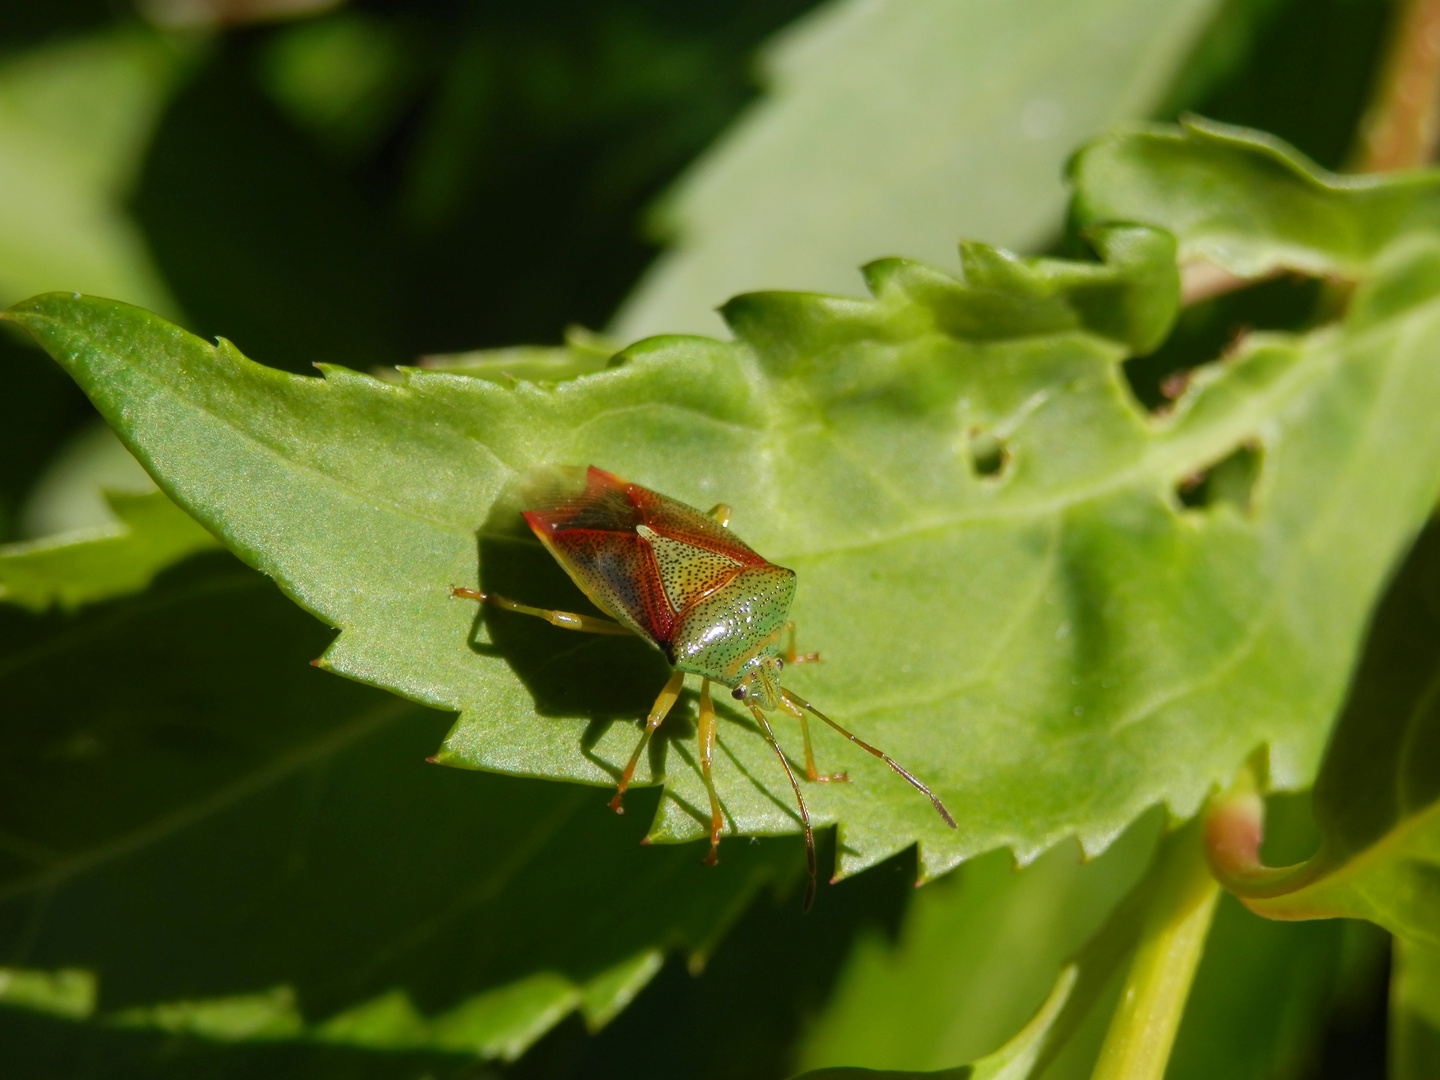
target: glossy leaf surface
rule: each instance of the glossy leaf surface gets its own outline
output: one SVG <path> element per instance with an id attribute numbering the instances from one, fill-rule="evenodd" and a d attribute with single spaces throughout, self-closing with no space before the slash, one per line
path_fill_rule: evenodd
<path id="1" fill-rule="evenodd" d="M 1343 325 L 1302 338 L 1260 334 L 1197 378 L 1169 416 L 1138 409 L 1117 369 L 1125 355 L 1155 347 L 1175 312 L 1174 242 L 1165 232 L 1087 221 L 1103 263 L 1018 259 L 967 244 L 964 281 L 900 259 L 868 267 L 874 301 L 754 293 L 724 307 L 737 342 L 658 337 L 629 348 L 603 372 L 547 387 L 410 371 L 399 386 L 335 368 L 316 380 L 266 369 L 127 306 L 54 294 L 10 310 L 78 380 L 169 494 L 308 609 L 344 631 L 325 659 L 332 670 L 462 714 L 440 755 L 449 764 L 610 785 L 665 674 L 662 660 L 638 641 L 589 640 L 510 613 L 477 613 L 448 597 L 451 584 L 475 584 L 538 604 L 573 608 L 581 598 L 520 523 L 512 488 L 520 470 L 541 462 L 594 463 L 693 505 L 730 502 L 735 530 L 763 555 L 798 572 L 801 648 L 821 651 L 828 663 L 792 674 L 796 690 L 918 772 L 957 813 L 956 834 L 878 762 L 822 736 L 821 767 L 849 769 L 852 783 L 808 790 L 816 820 L 840 824 L 840 869 L 851 873 L 917 841 L 925 877 L 994 846 L 1011 845 L 1024 860 L 1072 833 L 1092 852 L 1157 801 L 1186 816 L 1258 746 L 1269 745 L 1274 781 L 1293 789 L 1311 781 L 1365 618 L 1383 575 L 1433 503 L 1440 474 L 1440 439 L 1429 404 L 1440 396 L 1440 242 L 1380 249 Z M 716 777 L 730 822 L 743 834 L 796 830 L 783 779 L 753 726 L 726 711 Z M 702 835 L 703 787 L 683 737 L 657 746 L 648 774 L 668 781 L 652 838 L 677 841 Z M 1177 487 L 1243 451 L 1256 464 L 1249 482 L 1197 508 L 1180 503 Z M 1081 159 L 1082 203 L 1133 221 L 1149 189 L 1089 176 Z M 1274 157 L 1266 144 L 1226 139 L 1223 160 L 1237 176 Z M 1278 212 L 1268 187 L 1236 188 L 1260 224 Z M 1275 241 L 1258 225 L 1250 239 L 1258 250 Z"/>
<path id="2" fill-rule="evenodd" d="M 790 882 L 799 848 L 794 839 L 736 846 L 721 868 L 704 868 L 695 848 L 643 849 L 638 822 L 609 814 L 598 791 L 436 768 L 424 761 L 448 723 L 446 716 L 316 671 L 306 664 L 330 636 L 258 575 L 216 553 L 175 568 L 144 593 L 69 616 L 0 609 L 0 688 L 6 704 L 0 837 L 0 1004 L 116 1029 L 155 1030 L 213 1041 L 307 1041 L 330 1046 L 512 1058 L 573 1011 L 595 1028 L 608 1022 L 653 976 L 667 950 L 703 957 L 764 882 Z M 76 671 L 86 672 L 85 691 L 57 709 L 54 688 L 72 683 Z M 28 1020 L 0 1009 L 0 1041 Z"/>

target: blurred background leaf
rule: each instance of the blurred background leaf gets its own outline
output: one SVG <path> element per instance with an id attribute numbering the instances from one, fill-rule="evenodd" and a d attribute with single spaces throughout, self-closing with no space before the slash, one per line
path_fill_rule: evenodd
<path id="1" fill-rule="evenodd" d="M 706 154 L 667 199 L 660 230 L 672 243 L 621 310 L 612 332 L 627 340 L 657 332 L 719 333 L 716 300 L 741 292 L 782 288 L 851 295 L 861 287 L 853 268 L 882 255 L 902 255 L 952 269 L 957 237 L 1025 251 L 1053 240 L 1066 202 L 1061 166 L 1078 143 L 1116 122 L 1149 114 L 1160 101 L 1218 5 L 1212 0 L 1043 0 L 1027 4 L 1023 18 L 1008 0 L 956 4 L 933 0 L 844 0 L 827 6 L 767 45 L 761 59 L 768 94 Z"/>
<path id="2" fill-rule="evenodd" d="M 1082 865 L 1077 848 L 1062 844 L 1025 869 L 1015 869 L 1007 852 L 999 851 L 967 863 L 957 872 L 915 895 L 899 940 L 892 943 L 875 932 L 858 939 L 826 1009 L 806 1030 L 799 1062 L 810 1069 L 842 1065 L 894 1070 L 931 1071 L 978 1059 L 999 1047 L 1030 1018 L 1049 992 L 1063 964 L 1092 935 L 1144 870 L 1158 833 L 1158 815 L 1151 815 L 1096 861 Z"/>
<path id="3" fill-rule="evenodd" d="M 101 525 L 32 542 L 0 546 L 0 599 L 41 612 L 53 604 L 69 609 L 142 590 L 158 571 L 197 551 L 217 545 L 213 537 L 159 491 L 138 495 L 111 494 L 107 501 L 117 520 L 115 525 Z"/>
<path id="4" fill-rule="evenodd" d="M 1315 787 L 1314 802 L 1320 836 L 1289 865 L 1267 852 L 1271 870 L 1246 860 L 1221 862 L 1221 877 L 1253 911 L 1275 920 L 1306 920 L 1345 917 L 1370 920 L 1396 935 L 1396 960 L 1392 991 L 1391 1051 L 1395 1077 L 1424 1076 L 1435 1063 L 1434 957 L 1440 940 L 1440 907 L 1436 903 L 1436 883 L 1440 878 L 1440 773 L 1437 769 L 1440 721 L 1437 697 L 1440 678 L 1440 530 L 1433 522 L 1416 544 L 1376 614 L 1370 638 Z M 1230 821 L 1244 824 L 1244 799 L 1224 809 Z"/>
<path id="5" fill-rule="evenodd" d="M 173 314 L 176 310 L 150 259 L 142 236 L 122 209 L 166 99 L 183 66 L 185 52 L 163 38 L 136 28 L 124 28 L 77 41 L 54 43 L 0 62 L 0 296 L 12 303 L 44 282 L 46 287 L 95 292 Z"/>

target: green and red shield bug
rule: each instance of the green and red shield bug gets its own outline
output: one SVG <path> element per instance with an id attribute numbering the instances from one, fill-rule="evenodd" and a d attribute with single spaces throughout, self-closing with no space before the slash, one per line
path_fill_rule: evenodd
<path id="1" fill-rule="evenodd" d="M 795 592 L 795 573 L 760 556 L 728 529 L 729 507 L 717 505 L 708 514 L 592 466 L 588 470 L 552 468 L 533 477 L 522 517 L 587 598 L 614 620 L 533 607 L 490 593 L 456 587 L 451 594 L 544 619 L 559 627 L 585 632 L 639 636 L 660 650 L 675 669 L 650 710 L 641 739 L 619 778 L 611 808 L 622 813 L 621 800 L 644 748 L 680 695 L 687 673 L 701 677 L 698 716 L 699 760 L 711 807 L 710 851 L 705 862 L 713 864 L 724 822 L 711 771 L 717 721 L 709 685 L 719 683 L 750 710 L 785 772 L 795 794 L 806 841 L 809 876 L 804 906 L 808 909 L 814 898 L 816 861 L 810 818 L 796 776 L 775 738 L 766 714 L 777 710 L 800 721 L 807 778 L 812 781 L 846 780 L 844 773 L 828 777 L 816 770 L 806 714 L 813 715 L 877 758 L 930 799 L 942 819 L 954 829 L 955 822 L 940 800 L 921 781 L 877 748 L 862 741 L 778 682 L 783 666 L 819 658 L 797 655 L 788 611 Z"/>

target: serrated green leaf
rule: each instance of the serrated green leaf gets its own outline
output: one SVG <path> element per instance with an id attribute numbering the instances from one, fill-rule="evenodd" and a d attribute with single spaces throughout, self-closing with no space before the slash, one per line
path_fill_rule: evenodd
<path id="1" fill-rule="evenodd" d="M 303 1031 L 304 1021 L 298 1010 L 294 990 L 287 986 L 280 986 L 264 992 L 216 999 L 170 1002 L 121 1010 L 108 1018 L 116 1027 L 153 1028 L 171 1034 L 191 1035 L 219 1041 L 273 1040 L 294 1038 Z"/>
<path id="2" fill-rule="evenodd" d="M 436 768 L 423 761 L 448 724 L 446 716 L 313 670 L 306 664 L 330 635 L 254 573 L 218 554 L 174 568 L 143 594 L 67 616 L 0 609 L 0 690 L 7 707 L 0 752 L 0 951 L 27 959 L 25 969 L 0 968 L 0 1003 L 98 1024 L 220 1041 L 307 1041 L 329 1046 L 513 1057 L 576 1009 L 593 1029 L 610 1021 L 654 974 L 667 951 L 702 959 L 765 882 L 793 883 L 799 846 L 794 839 L 736 846 L 719 868 L 704 867 L 694 848 L 643 849 L 638 823 L 609 813 L 599 792 Z M 0 1043 L 23 1017 L 0 1007 Z M 55 696 L 83 671 L 85 693 Z"/>
<path id="3" fill-rule="evenodd" d="M 1254 912 L 1277 919 L 1364 918 L 1426 949 L 1440 949 L 1440 694 L 1440 530 L 1432 526 L 1421 538 L 1378 613 L 1365 654 L 1315 788 L 1315 813 L 1321 832 L 1320 849 L 1309 861 L 1287 868 L 1243 867 L 1237 875 L 1222 865 L 1228 884 Z M 1229 810 L 1216 819 L 1224 825 Z"/>
<path id="4" fill-rule="evenodd" d="M 150 131 L 184 58 L 177 44 L 133 26 L 89 39 L 64 42 L 21 54 L 0 65 L 0 297 L 7 303 L 43 288 L 86 289 L 172 312 L 175 307 L 153 266 L 140 234 L 122 209 Z"/>
<path id="5" fill-rule="evenodd" d="M 953 268 L 952 237 L 964 236 L 1020 251 L 1046 244 L 1060 231 L 1065 195 L 1061 179 L 1065 159 L 1077 143 L 1119 121 L 1147 116 L 1167 92 L 1175 72 L 1219 4 L 1207 0 L 1038 0 L 1018 19 L 1008 0 L 974 0 L 961 4 L 845 0 L 829 4 L 775 38 L 761 58 L 761 75 L 768 92 L 686 175 L 662 207 L 660 227 L 676 245 L 658 260 L 616 319 L 616 334 L 628 340 L 650 333 L 720 330 L 712 312 L 719 298 L 756 287 L 855 292 L 854 266 L 882 254 L 901 253 Z"/>
<path id="6" fill-rule="evenodd" d="M 217 546 L 213 536 L 160 492 L 138 495 L 111 493 L 105 497 L 118 522 L 113 526 L 103 526 L 35 541 L 0 546 L 0 600 L 41 612 L 54 604 L 66 610 L 144 589 L 159 571 L 187 556 Z"/>
<path id="7" fill-rule="evenodd" d="M 797 690 L 919 772 L 960 814 L 955 833 L 879 763 L 828 737 L 819 752 L 853 781 L 807 789 L 816 821 L 840 824 L 840 872 L 851 873 L 919 841 L 923 877 L 1004 844 L 1024 861 L 1071 833 L 1092 853 L 1157 801 L 1186 817 L 1261 744 L 1282 790 L 1309 784 L 1370 604 L 1386 571 L 1433 504 L 1440 481 L 1440 434 L 1430 417 L 1440 393 L 1440 241 L 1419 238 L 1381 256 L 1343 324 L 1307 336 L 1257 335 L 1197 378 L 1169 416 L 1138 410 L 1117 369 L 1128 348 L 1153 343 L 1175 308 L 1170 242 L 1150 229 L 1086 222 L 1106 265 L 1019 259 L 969 245 L 966 280 L 893 259 L 871 267 L 872 302 L 786 293 L 742 296 L 724 308 L 739 341 L 657 337 L 629 348 L 605 372 L 546 388 L 411 371 L 398 386 L 338 368 L 315 380 L 264 368 L 125 305 L 55 294 L 9 310 L 73 375 L 173 499 L 342 634 L 325 658 L 332 670 L 462 714 L 439 755 L 448 764 L 611 785 L 665 668 L 640 642 L 586 639 L 510 613 L 477 613 L 448 592 L 478 582 L 531 603 L 573 608 L 581 597 L 520 523 L 512 490 L 519 470 L 543 462 L 592 462 L 695 505 L 730 502 L 736 531 L 772 560 L 798 570 L 801 641 L 830 662 L 793 673 Z M 762 835 L 796 831 L 795 810 L 767 746 L 748 721 L 726 710 L 716 777 L 734 831 Z M 681 740 L 656 752 L 640 779 L 667 781 L 652 839 L 675 842 L 703 835 L 705 798 L 692 750 Z M 1245 504 L 1182 505 L 1176 487 L 1239 452 L 1257 457 L 1260 472 Z M 1266 156 L 1254 141 L 1229 147 L 1239 160 Z M 978 445 L 999 473 L 975 468 Z"/>
<path id="8" fill-rule="evenodd" d="M 477 350 L 461 353 L 429 356 L 422 359 L 420 365 L 424 370 L 471 376 L 506 385 L 522 381 L 549 383 L 561 382 L 602 371 L 617 351 L 617 346 L 580 328 L 572 327 L 567 332 L 565 345 L 556 347 L 532 346 Z"/>
<path id="9" fill-rule="evenodd" d="M 1321 170 L 1280 140 L 1246 129 L 1193 118 L 1178 127 L 1162 126 L 1102 136 L 1075 157 L 1071 171 L 1077 189 L 1074 212 L 1081 221 L 1130 221 L 1168 230 L 1179 236 L 1181 259 L 1203 258 L 1241 277 L 1252 277 L 1283 269 L 1359 280 L 1373 272 L 1375 260 L 1408 235 L 1440 232 L 1440 175 L 1431 170 L 1395 175 L 1342 175 Z"/>

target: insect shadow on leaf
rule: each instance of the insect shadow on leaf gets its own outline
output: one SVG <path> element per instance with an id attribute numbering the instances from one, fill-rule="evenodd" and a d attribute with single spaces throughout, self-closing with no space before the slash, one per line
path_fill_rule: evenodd
<path id="1" fill-rule="evenodd" d="M 620 769 L 592 752 L 615 721 L 642 727 L 658 690 L 673 672 L 663 656 L 639 637 L 578 634 L 531 617 L 488 605 L 479 605 L 471 629 L 468 643 L 476 653 L 505 660 L 530 692 L 540 715 L 569 718 L 583 715 L 591 720 L 579 743 L 584 756 L 619 780 Z M 500 497 L 476 534 L 481 592 L 524 597 L 535 605 L 605 618 L 538 541 L 521 516 L 523 502 L 517 482 Z M 688 746 L 695 736 L 694 717 L 698 695 L 694 687 L 687 687 L 646 748 L 651 776 L 663 776 L 671 743 Z M 722 720 L 760 734 L 758 726 L 717 692 L 715 705 Z M 683 804 L 701 823 L 709 823 L 709 811 Z M 769 786 L 758 777 L 749 777 L 756 787 L 769 793 Z M 772 795 L 791 814 L 794 807 Z"/>
<path id="2" fill-rule="evenodd" d="M 663 656 L 637 637 L 578 634 L 530 617 L 487 605 L 478 605 L 469 641 L 475 652 L 504 659 L 530 692 L 540 715 L 569 718 L 583 715 L 592 721 L 581 740 L 581 751 L 617 777 L 619 771 L 589 753 L 615 720 L 642 724 L 655 696 L 672 671 Z M 604 618 L 541 545 L 522 518 L 518 487 L 504 493 L 476 533 L 481 591 L 524 597 L 533 604 Z M 657 733 L 649 755 L 653 774 L 661 773 L 666 743 L 673 738 L 693 736 L 693 725 L 686 722 L 694 709 L 686 699 Z"/>

